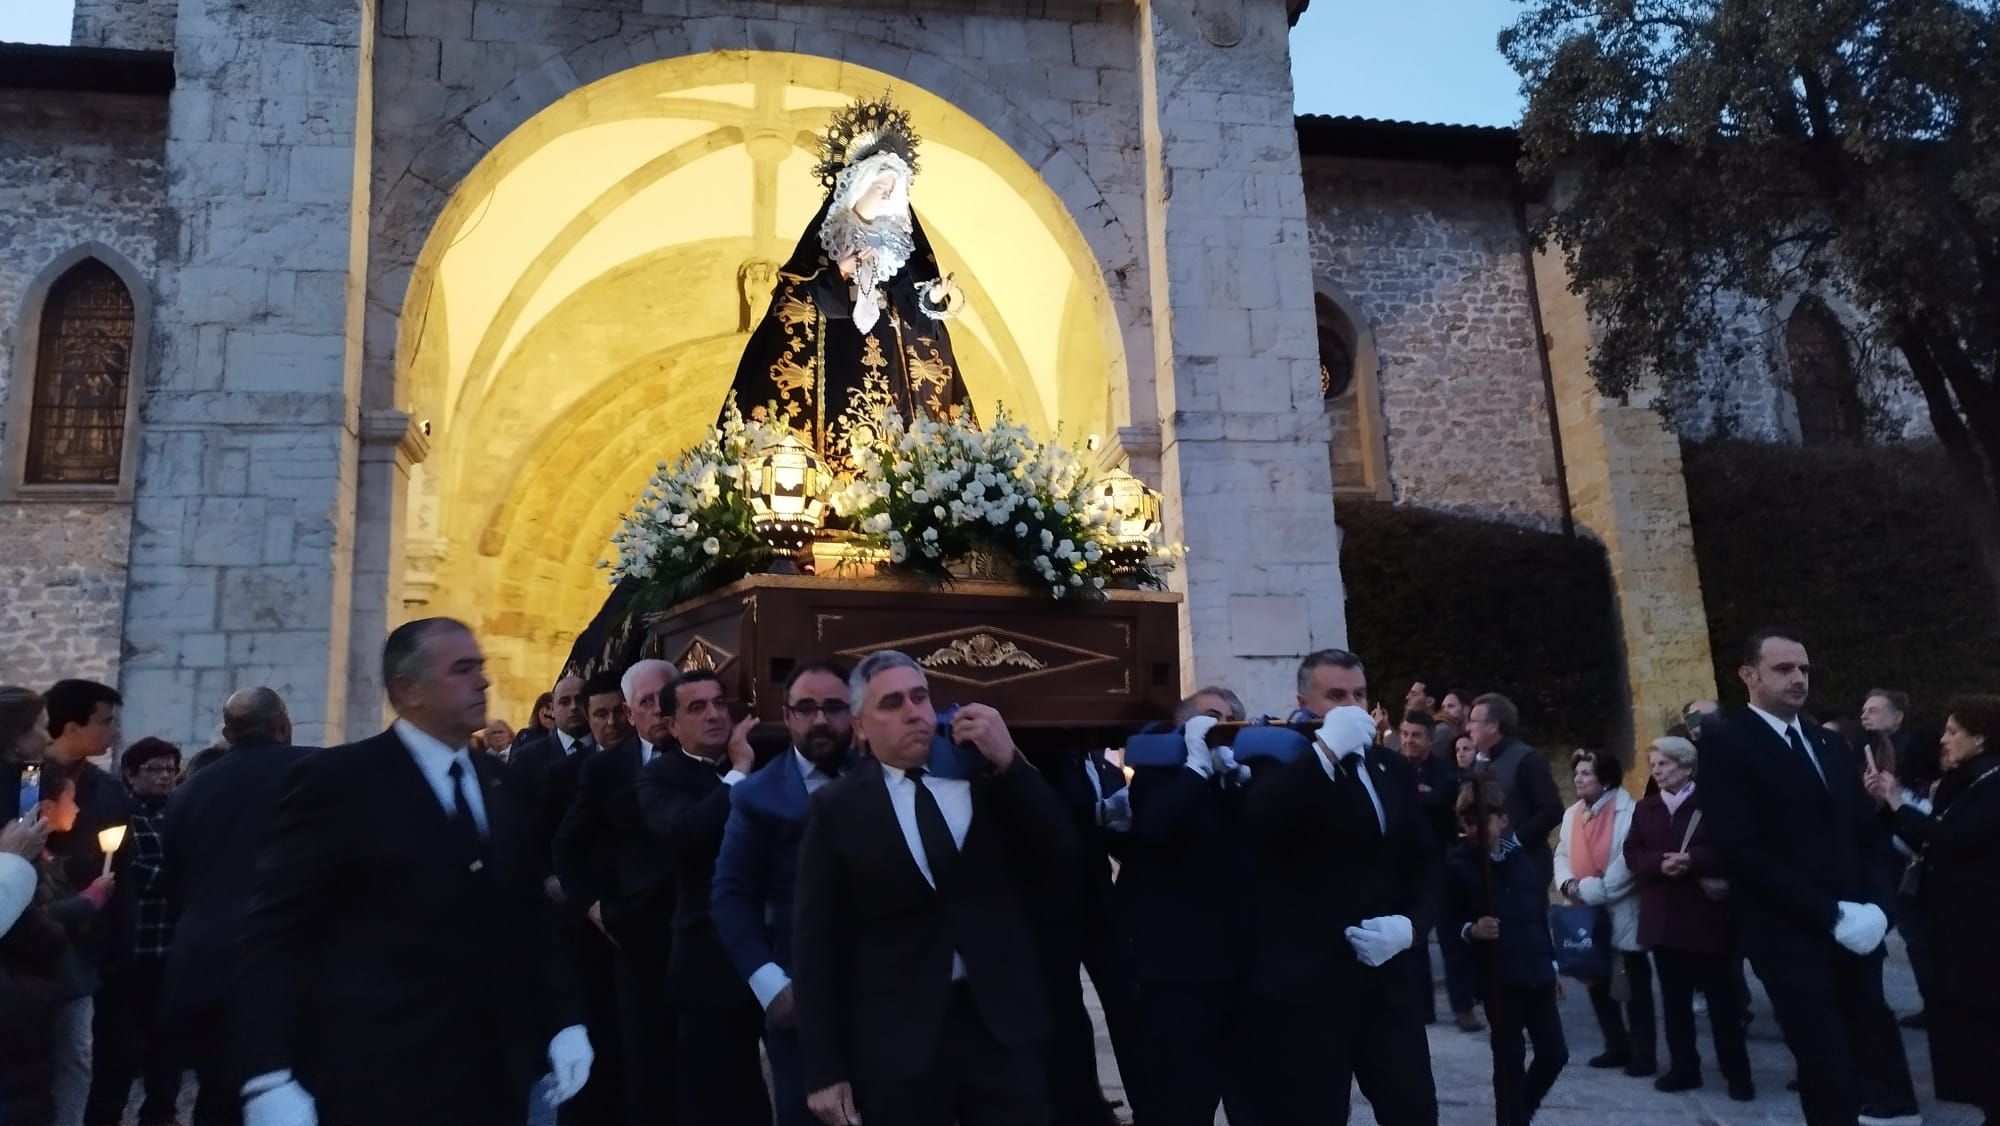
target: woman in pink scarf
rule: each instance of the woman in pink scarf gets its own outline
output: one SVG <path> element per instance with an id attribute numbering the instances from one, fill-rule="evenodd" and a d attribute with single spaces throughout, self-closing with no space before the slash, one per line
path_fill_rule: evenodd
<path id="1" fill-rule="evenodd" d="M 1603 908 L 1609 916 L 1616 979 L 1622 971 L 1630 996 L 1622 1005 L 1611 980 L 1588 983 L 1591 1002 L 1604 1036 L 1605 1051 L 1586 1062 L 1596 1068 L 1620 1068 L 1633 1077 L 1652 1076 L 1656 1070 L 1655 1025 L 1650 965 L 1638 935 L 1638 907 L 1633 879 L 1624 859 L 1624 847 L 1636 802 L 1621 787 L 1624 765 L 1611 751 L 1578 751 L 1572 758 L 1577 801 L 1564 815 L 1554 862 L 1556 888 L 1569 902 Z"/>

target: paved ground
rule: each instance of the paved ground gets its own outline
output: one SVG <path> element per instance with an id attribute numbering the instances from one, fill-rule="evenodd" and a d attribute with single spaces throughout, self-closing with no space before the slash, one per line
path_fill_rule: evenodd
<path id="1" fill-rule="evenodd" d="M 1784 1088 L 1793 1068 L 1755 975 L 1751 978 L 1756 1018 L 1749 1028 L 1749 1045 L 1758 1098 L 1750 1104 L 1729 1101 L 1715 1067 L 1705 1017 L 1697 1017 L 1707 1088 L 1673 1095 L 1655 1092 L 1650 1081 L 1585 1067 L 1582 1062 L 1603 1048 L 1584 989 L 1571 986 L 1561 1011 L 1572 1059 L 1536 1119 L 1537 1126 L 1790 1126 L 1802 1121 L 1797 1096 Z M 1447 1022 L 1430 1028 L 1431 1052 L 1443 1126 L 1481 1126 L 1492 1122 L 1490 1055 L 1485 1034 L 1466 1034 Z M 1959 1104 L 1939 1104 L 1932 1096 L 1928 1050 L 1923 1033 L 1903 1034 L 1927 1126 L 1977 1126 L 1981 1118 L 1975 1109 Z M 1893 938 L 1885 988 L 1891 1007 L 1902 1015 L 1918 1008 L 1915 985 L 1899 941 Z M 1100 1070 L 1111 1098 L 1122 1098 L 1114 1059 L 1092 996 L 1093 1016 L 1098 1019 Z M 1354 1126 L 1374 1126 L 1375 1118 L 1356 1094 Z M 1442 968 L 1437 966 L 1440 1013 L 1450 1012 L 1442 993 Z"/>
<path id="2" fill-rule="evenodd" d="M 1749 1029 L 1749 1043 L 1758 1099 L 1746 1105 L 1728 1100 L 1714 1066 L 1705 1017 L 1697 1017 L 1708 1087 L 1698 1091 L 1669 1095 L 1654 1091 L 1650 1081 L 1588 1068 L 1582 1062 L 1603 1048 L 1583 988 L 1570 987 L 1562 1012 L 1572 1060 L 1537 1117 L 1538 1126 L 1791 1126 L 1801 1121 L 1797 1097 L 1784 1089 L 1793 1069 L 1765 999 L 1753 976 L 1755 1020 Z M 1486 1035 L 1463 1033 L 1447 1022 L 1429 1029 L 1434 1074 L 1440 1103 L 1442 1126 L 1481 1126 L 1492 1121 L 1490 1060 Z M 1931 1096 L 1928 1049 L 1922 1033 L 1905 1033 L 1905 1042 L 1927 1126 L 1978 1126 L 1979 1114 L 1969 1106 L 1937 1103 Z M 1915 985 L 1899 940 L 1892 937 L 1886 985 L 1890 1005 L 1901 1015 L 1917 1008 Z M 1122 1100 L 1123 1092 L 1094 993 L 1087 997 L 1098 1028 L 1099 1066 L 1108 1097 Z M 1376 1126 L 1373 1114 L 1357 1094 L 1353 1126 Z M 192 1076 L 183 1095 L 182 1121 L 191 1121 Z M 1436 967 L 1440 1012 L 1447 1013 L 1441 966 Z M 136 1121 L 136 1097 L 127 1121 Z M 1218 1114 L 1217 1126 L 1226 1126 L 1226 1119 Z"/>

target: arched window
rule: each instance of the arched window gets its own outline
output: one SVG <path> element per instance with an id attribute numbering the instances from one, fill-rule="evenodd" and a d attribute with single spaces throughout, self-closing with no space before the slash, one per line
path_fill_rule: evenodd
<path id="1" fill-rule="evenodd" d="M 1808 444 L 1861 441 L 1864 436 L 1865 420 L 1856 377 L 1842 325 L 1822 301 L 1809 295 L 1801 299 L 1785 325 L 1785 343 L 1801 439 Z"/>
<path id="2" fill-rule="evenodd" d="M 135 315 L 133 296 L 112 268 L 94 258 L 85 258 L 66 271 L 50 287 L 42 307 L 32 380 L 33 394 L 27 422 L 27 448 L 22 480 L 25 485 L 115 486 L 120 485 L 133 370 Z"/>
<path id="3" fill-rule="evenodd" d="M 1375 352 L 1363 322 L 1338 298 L 1323 289 L 1315 294 L 1321 394 L 1331 428 L 1331 464 L 1335 498 L 1389 499 L 1389 490 L 1378 390 L 1375 384 Z"/>

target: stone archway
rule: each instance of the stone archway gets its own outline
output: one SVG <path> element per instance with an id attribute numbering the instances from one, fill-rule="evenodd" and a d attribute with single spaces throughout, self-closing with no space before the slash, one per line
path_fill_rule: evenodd
<path id="1" fill-rule="evenodd" d="M 434 201 L 436 215 L 406 273 L 387 401 L 427 429 L 433 453 L 415 478 L 407 556 L 426 561 L 421 588 L 389 592 L 413 611 L 454 614 L 473 623 L 486 641 L 502 704 L 515 709 L 543 687 L 602 592 L 594 567 L 611 532 L 655 463 L 692 444 L 719 408 L 769 265 L 785 258 L 820 200 L 808 171 L 812 138 L 830 110 L 853 97 L 890 91 L 911 110 L 926 141 L 915 202 L 945 266 L 967 281 L 975 309 L 952 330 L 976 405 L 987 418 L 1000 403 L 1045 433 L 1061 425 L 1076 441 L 1119 425 L 1114 393 L 1126 383 L 1125 335 L 1100 256 L 1054 183 L 998 135 L 940 95 L 891 75 L 821 57 L 775 52 L 712 52 L 642 64 L 570 91 L 503 131 L 496 124 L 522 108 L 502 99 L 471 111 L 453 128 L 491 141 L 441 202 L 427 186 L 392 189 L 386 210 Z M 1099 224 L 1096 242 L 1120 248 Z M 369 400 L 385 398 L 373 373 Z"/>

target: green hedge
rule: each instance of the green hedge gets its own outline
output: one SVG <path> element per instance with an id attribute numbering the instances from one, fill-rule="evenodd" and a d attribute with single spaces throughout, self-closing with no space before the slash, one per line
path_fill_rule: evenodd
<path id="1" fill-rule="evenodd" d="M 1931 443 L 1798 448 L 1727 440 L 1689 446 L 1683 451 L 1694 538 L 1720 689 L 1726 702 L 1740 703 L 1745 695 L 1736 671 L 1744 638 L 1759 627 L 1782 624 L 1802 631 L 1814 669 L 1813 711 L 1821 716 L 1856 715 L 1869 688 L 1886 687 L 1909 691 L 1919 720 L 1936 723 L 1949 696 L 1962 692 L 2000 690 L 2000 630 L 1989 578 L 1981 566 L 1963 516 L 1963 504 L 1941 450 Z"/>
<path id="2" fill-rule="evenodd" d="M 1604 745 L 1624 705 L 1616 622 L 1605 552 L 1595 541 L 1485 520 L 1378 503 L 1353 502 L 1340 505 L 1336 518 L 1344 533 L 1341 559 L 1350 643 L 1367 664 L 1372 694 L 1393 709 L 1414 678 L 1428 678 L 1432 688 L 1504 693 L 1520 706 L 1524 732 L 1543 749 Z"/>

